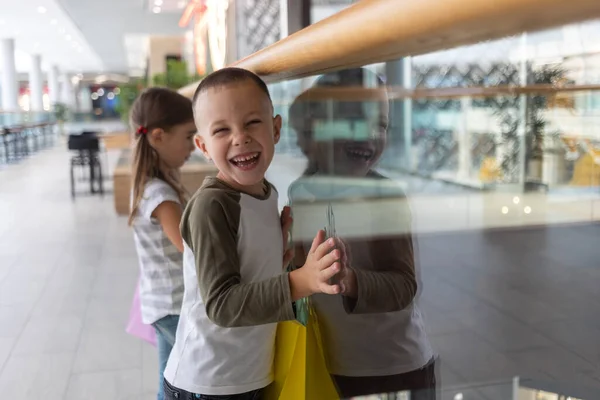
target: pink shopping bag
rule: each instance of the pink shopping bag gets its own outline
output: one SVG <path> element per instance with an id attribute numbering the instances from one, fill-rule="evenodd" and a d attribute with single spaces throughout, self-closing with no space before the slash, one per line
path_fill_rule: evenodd
<path id="1" fill-rule="evenodd" d="M 139 279 L 135 291 L 128 322 L 126 329 L 126 332 L 132 335 L 142 339 L 155 346 L 156 346 L 156 334 L 153 326 L 149 325 L 143 323 L 141 315 L 141 306 L 139 294 Z"/>

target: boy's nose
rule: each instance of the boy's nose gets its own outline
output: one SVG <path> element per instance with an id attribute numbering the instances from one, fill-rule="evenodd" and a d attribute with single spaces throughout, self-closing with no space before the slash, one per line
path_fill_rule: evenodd
<path id="1" fill-rule="evenodd" d="M 235 135 L 234 143 L 236 146 L 241 145 L 246 145 L 252 142 L 252 140 L 251 136 L 246 133 L 242 131 Z"/>

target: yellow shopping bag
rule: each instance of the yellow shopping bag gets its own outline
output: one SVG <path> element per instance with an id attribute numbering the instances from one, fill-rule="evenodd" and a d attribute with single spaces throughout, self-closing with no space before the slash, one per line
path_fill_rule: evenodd
<path id="1" fill-rule="evenodd" d="M 277 329 L 274 369 L 274 383 L 267 388 L 265 400 L 339 400 L 340 398 L 325 364 L 318 323 L 313 311 L 311 310 L 306 328 L 296 321 L 290 321 L 279 323 Z"/>

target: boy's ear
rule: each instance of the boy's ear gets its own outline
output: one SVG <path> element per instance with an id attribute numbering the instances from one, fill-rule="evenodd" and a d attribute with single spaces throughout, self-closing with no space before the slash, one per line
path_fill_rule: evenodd
<path id="1" fill-rule="evenodd" d="M 203 154 L 206 159 L 210 161 L 211 159 L 210 155 L 208 153 L 205 142 L 201 135 L 197 133 L 194 137 L 194 142 L 196 146 Z"/>
<path id="2" fill-rule="evenodd" d="M 276 115 L 273 120 L 274 128 L 274 143 L 276 144 L 279 142 L 281 134 L 282 123 L 282 119 L 280 115 Z"/>

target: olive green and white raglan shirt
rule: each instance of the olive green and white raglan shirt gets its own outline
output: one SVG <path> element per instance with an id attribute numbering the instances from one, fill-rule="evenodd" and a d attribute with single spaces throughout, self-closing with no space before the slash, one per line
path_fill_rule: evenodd
<path id="1" fill-rule="evenodd" d="M 265 181 L 265 194 L 258 197 L 237 191 L 216 178 L 206 178 L 202 186 L 189 202 L 182 217 L 181 230 L 184 241 L 184 297 L 175 343 L 164 374 L 165 379 L 175 387 L 194 393 L 210 395 L 223 395 L 243 393 L 268 386 L 273 380 L 272 371 L 276 322 L 295 319 L 288 275 L 282 271 L 283 243 L 276 191 L 271 184 Z"/>

